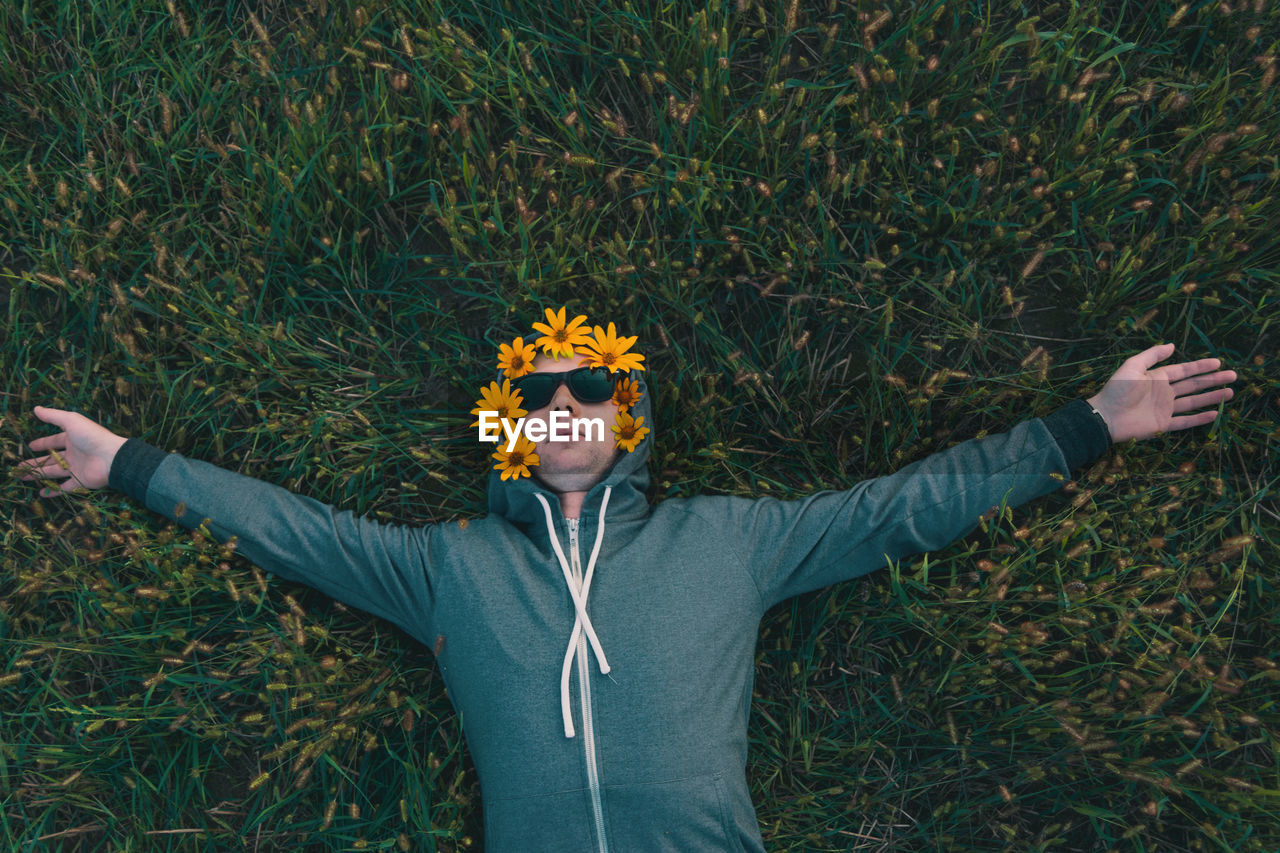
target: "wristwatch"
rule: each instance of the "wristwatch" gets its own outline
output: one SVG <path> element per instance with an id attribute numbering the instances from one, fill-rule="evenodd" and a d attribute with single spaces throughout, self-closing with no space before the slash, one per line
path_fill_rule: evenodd
<path id="1" fill-rule="evenodd" d="M 1105 419 L 1092 404 L 1086 402 L 1095 416 L 1096 416 L 1106 432 L 1108 436 L 1108 440 L 1111 441 L 1112 439 L 1110 430 Z"/>

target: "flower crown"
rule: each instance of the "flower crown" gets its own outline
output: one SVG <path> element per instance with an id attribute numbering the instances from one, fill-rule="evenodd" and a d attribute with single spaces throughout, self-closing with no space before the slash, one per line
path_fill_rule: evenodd
<path id="1" fill-rule="evenodd" d="M 542 334 L 531 344 L 526 344 L 523 337 L 517 337 L 509 344 L 500 344 L 497 366 L 505 375 L 500 386 L 496 380 L 481 390 L 482 396 L 470 413 L 479 417 L 471 426 L 478 429 L 481 442 L 499 441 L 501 447 L 492 456 L 503 480 L 531 475 L 529 469 L 540 464 L 535 443 L 520 432 L 521 421 L 528 412 L 522 408 L 523 397 L 520 391 L 511 387 L 511 381 L 534 372 L 533 363 L 538 349 L 553 358 L 580 356 L 578 367 L 603 367 L 611 373 L 619 373 L 611 400 L 618 406 L 618 413 L 612 426 L 616 446 L 630 452 L 643 440 L 649 431 L 643 424 L 643 416 L 635 418 L 630 412 L 642 397 L 638 383 L 626 377 L 631 369 L 644 371 L 642 355 L 628 351 L 638 337 L 619 337 L 612 321 L 607 328 L 586 326 L 586 315 L 580 315 L 566 323 L 566 309 L 563 305 L 557 312 L 544 308 L 546 323 L 532 323 L 533 330 Z M 491 418 L 486 420 L 481 413 L 495 413 L 502 426 L 500 430 Z"/>

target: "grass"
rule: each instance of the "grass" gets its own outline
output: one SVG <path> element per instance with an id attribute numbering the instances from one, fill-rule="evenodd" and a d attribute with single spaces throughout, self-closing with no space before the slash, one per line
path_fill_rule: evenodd
<path id="1" fill-rule="evenodd" d="M 1013 510 L 944 549 L 779 605 L 762 623 L 748 775 L 769 850 L 1277 850 L 1279 842 L 1275 387 L 1280 149 L 1274 3 L 1002 4 L 981 11 L 925 3 L 853 8 L 745 1 L 705 10 L 689 4 L 439 4 L 432 13 L 402 0 L 314 0 L 207 6 L 186 0 L 0 4 L 0 338 L 0 448 L 11 466 L 47 428 L 32 405 L 76 409 L 113 430 L 387 521 L 432 523 L 484 513 L 486 459 L 466 425 L 497 346 L 561 303 L 637 335 L 657 388 L 653 500 L 702 492 L 793 497 L 853 483 L 1095 392 L 1123 359 L 1157 342 L 1176 342 L 1175 362 L 1216 355 L 1240 376 L 1214 425 L 1113 448 L 1059 492 Z M 396 628 L 277 578 L 112 491 L 39 499 L 30 482 L 0 484 L 9 522 L 0 529 L 0 837 L 6 850 L 466 850 L 483 846 L 478 783 L 430 653 Z"/>

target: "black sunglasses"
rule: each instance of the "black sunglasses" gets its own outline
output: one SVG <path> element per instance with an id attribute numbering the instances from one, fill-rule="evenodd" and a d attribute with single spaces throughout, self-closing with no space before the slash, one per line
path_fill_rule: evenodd
<path id="1" fill-rule="evenodd" d="M 615 389 L 615 381 L 610 371 L 602 367 L 582 367 L 567 372 L 551 373 L 540 372 L 528 374 L 512 381 L 512 388 L 521 392 L 524 407 L 531 412 L 547 405 L 560 385 L 565 383 L 574 397 L 582 403 L 601 403 L 611 398 Z"/>

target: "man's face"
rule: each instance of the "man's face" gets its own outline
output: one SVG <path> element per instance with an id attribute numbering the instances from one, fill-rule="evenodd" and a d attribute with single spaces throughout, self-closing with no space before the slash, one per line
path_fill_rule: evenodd
<path id="1" fill-rule="evenodd" d="M 615 445 L 615 435 L 611 429 L 619 408 L 612 399 L 599 403 L 583 403 L 572 395 L 567 385 L 561 383 L 547 405 L 539 409 L 529 411 L 527 418 L 542 420 L 551 426 L 550 413 L 557 410 L 567 412 L 571 419 L 560 427 L 560 432 L 572 436 L 574 422 L 580 419 L 600 418 L 604 425 L 602 438 L 582 422 L 576 440 L 554 441 L 548 439 L 535 443 L 540 461 L 532 470 L 534 476 L 555 492 L 587 491 L 606 475 L 621 452 Z M 560 373 L 576 369 L 582 359 L 577 355 L 556 360 L 540 352 L 533 362 L 534 373 Z"/>

